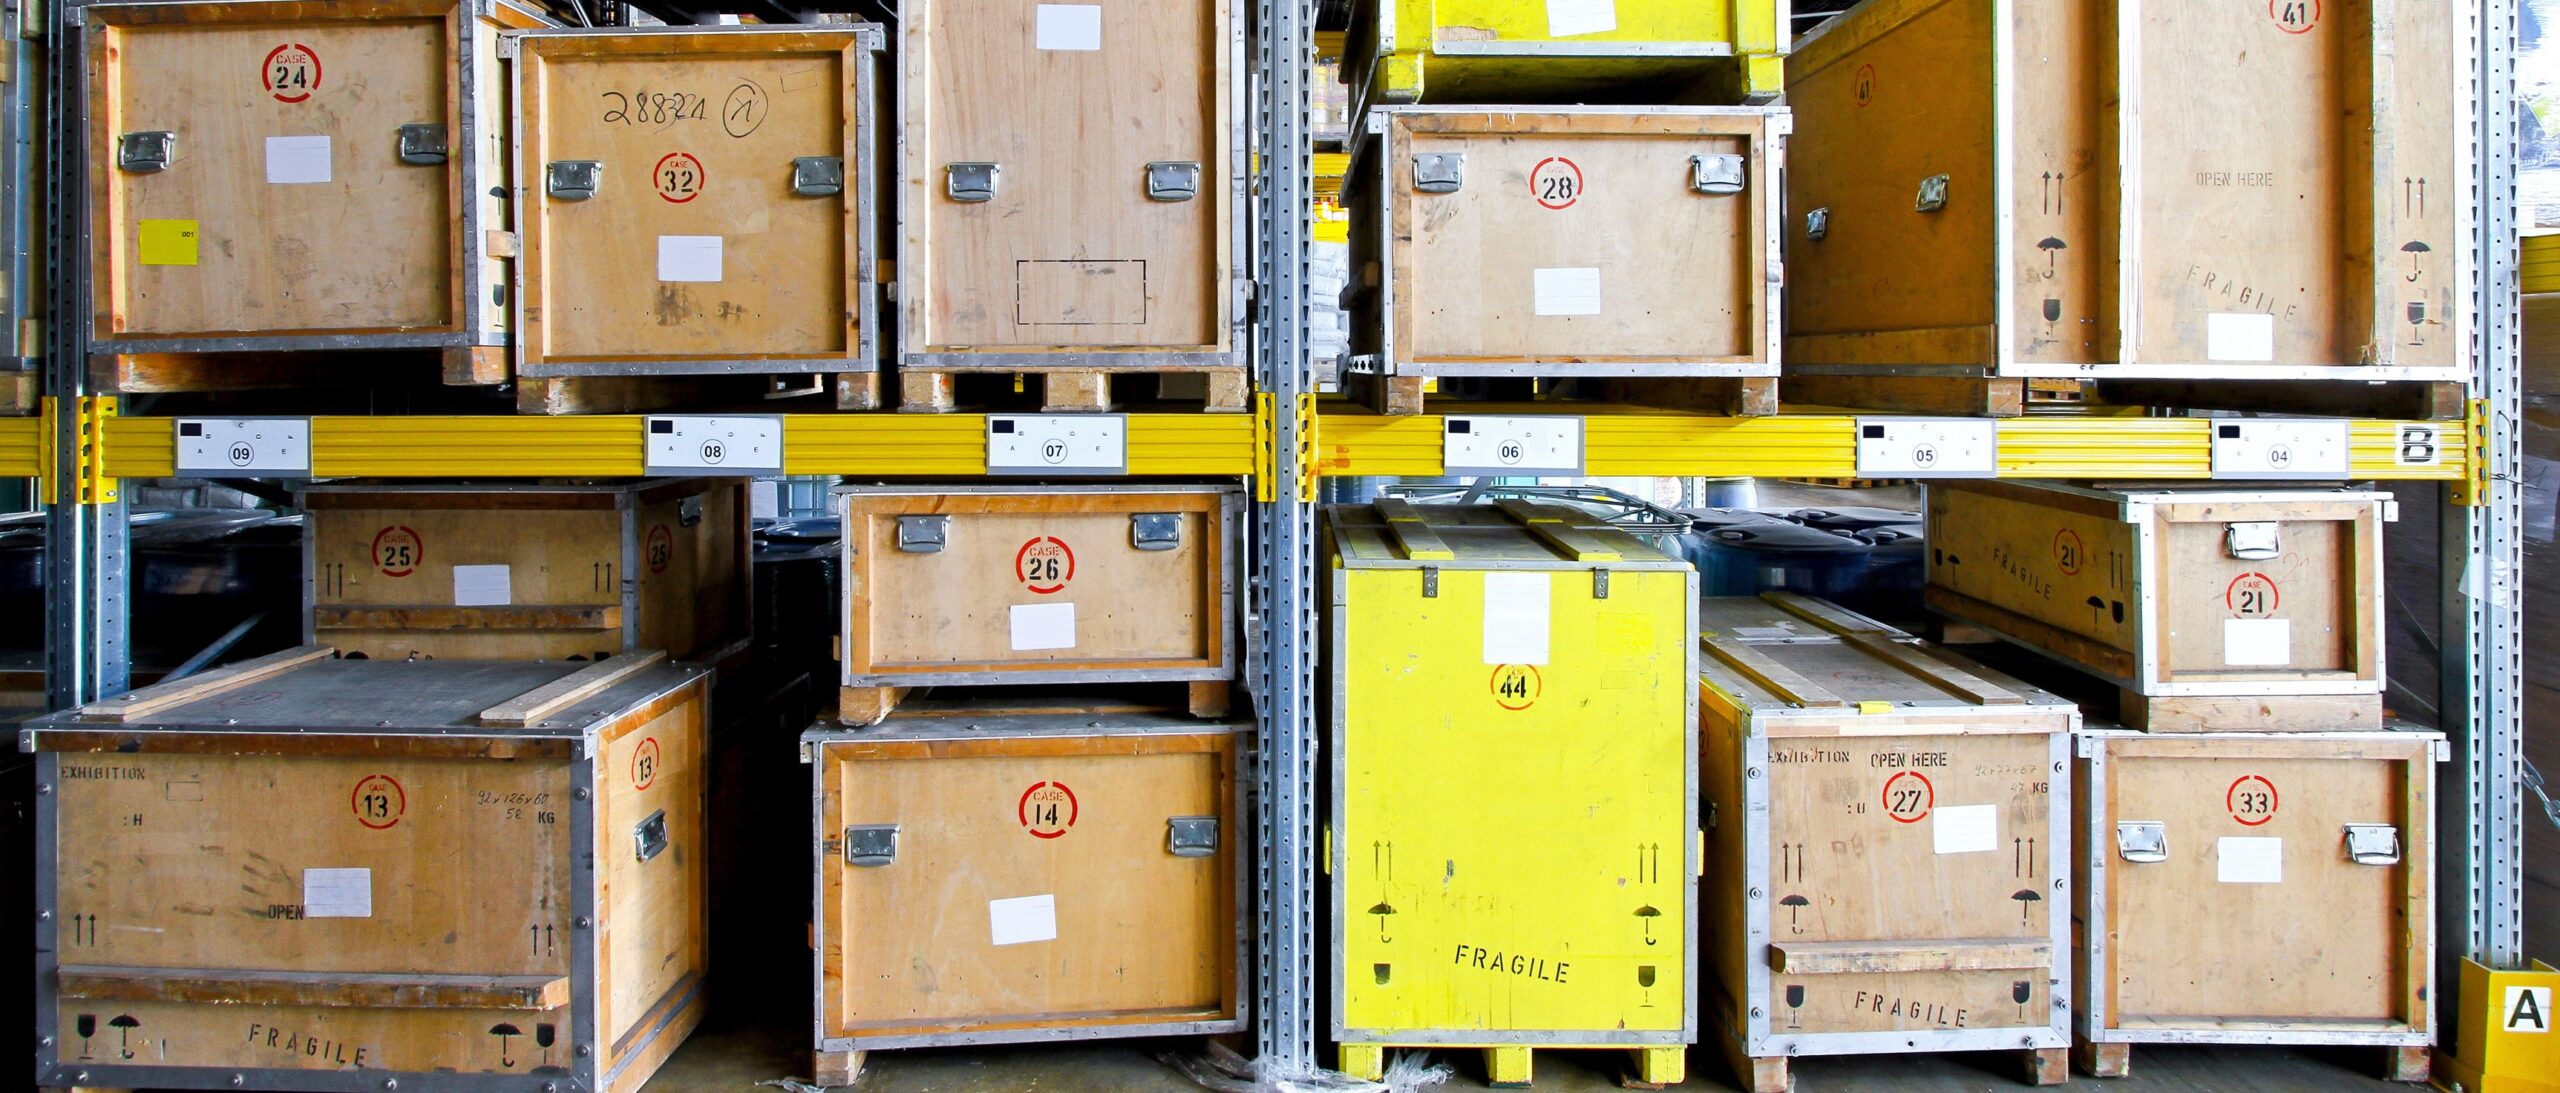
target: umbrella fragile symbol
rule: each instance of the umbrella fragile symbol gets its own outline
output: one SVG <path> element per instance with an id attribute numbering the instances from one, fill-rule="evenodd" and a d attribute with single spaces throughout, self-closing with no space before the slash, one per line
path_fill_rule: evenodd
<path id="1" fill-rule="evenodd" d="M 2431 252 L 2431 247 L 2424 242 L 2413 240 L 2403 245 L 2400 250 L 2411 255 L 2410 271 L 2404 279 L 2409 282 L 2416 282 L 2423 276 L 2421 255 Z"/>
<path id="2" fill-rule="evenodd" d="M 501 1062 L 503 1067 L 511 1069 L 517 1064 L 510 1056 L 510 1042 L 512 1037 L 523 1035 L 522 1030 L 510 1023 L 500 1022 L 490 1028 L 490 1034 L 499 1038 L 501 1042 Z"/>
<path id="3" fill-rule="evenodd" d="M 119 1030 L 119 1052 L 122 1058 L 129 1060 L 135 1058 L 135 1053 L 132 1049 L 130 1041 L 130 1032 L 141 1026 L 138 1019 L 129 1014 L 120 1014 L 108 1022 L 110 1026 Z"/>
<path id="4" fill-rule="evenodd" d="M 1387 933 L 1387 918 L 1397 913 L 1395 909 L 1387 903 L 1382 901 L 1369 909 L 1367 913 L 1378 917 L 1379 931 L 1379 940 L 1383 943 L 1391 943 L 1392 939 Z"/>
<path id="5" fill-rule="evenodd" d="M 1789 909 L 1790 926 L 1792 931 L 1798 933 L 1802 932 L 1798 916 L 1801 909 L 1810 906 L 1810 900 L 1799 894 L 1790 894 L 1780 899 L 1780 905 Z"/>
<path id="6" fill-rule="evenodd" d="M 1644 929 L 1643 941 L 1646 946 L 1658 945 L 1658 940 L 1651 934 L 1650 930 L 1653 920 L 1663 913 L 1657 908 L 1649 904 L 1640 907 L 1632 913 L 1640 919 Z"/>
<path id="7" fill-rule="evenodd" d="M 2041 894 L 2032 889 L 2020 889 L 2012 894 L 2011 899 L 2020 903 L 2022 908 L 2022 921 L 2031 921 L 2034 904 L 2042 900 Z"/>

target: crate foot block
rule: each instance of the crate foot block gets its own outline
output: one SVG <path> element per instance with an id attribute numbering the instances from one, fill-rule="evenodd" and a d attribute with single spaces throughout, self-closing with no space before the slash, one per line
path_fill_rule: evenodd
<path id="1" fill-rule="evenodd" d="M 1225 717 L 1230 711 L 1232 683 L 1226 680 L 1191 681 L 1187 686 L 1187 708 L 1192 717 L 1203 719 L 1216 719 Z"/>
<path id="2" fill-rule="evenodd" d="M 2072 1053 L 2077 1068 L 2085 1075 L 2097 1078 L 2121 1078 L 2130 1074 L 2130 1043 L 2106 1043 L 2076 1038 Z"/>
<path id="3" fill-rule="evenodd" d="M 2430 1081 L 2432 1070 L 2432 1049 L 2425 1046 L 2401 1046 L 2384 1049 L 2384 1078 L 2389 1081 L 2407 1083 L 2426 1083 Z"/>
<path id="4" fill-rule="evenodd" d="M 1354 402 L 1382 415 L 1395 416 L 1417 415 L 1423 412 L 1425 378 L 1417 376 L 1384 376 L 1371 373 L 1348 373 L 1341 378 L 1342 391 Z"/>
<path id="5" fill-rule="evenodd" d="M 492 346 L 453 346 L 444 348 L 441 355 L 442 383 L 451 386 L 494 386 L 507 383 L 512 377 L 508 348 Z"/>
<path id="6" fill-rule="evenodd" d="M 2036 1086 L 2058 1085 L 2067 1081 L 2069 1074 L 2069 1050 L 2062 1048 L 2028 1049 L 2020 1053 L 2022 1068 L 2021 1080 L 2026 1084 Z"/>
<path id="7" fill-rule="evenodd" d="M 859 687 L 847 686 L 840 689 L 838 720 L 846 726 L 862 727 L 876 725 L 887 718 L 910 689 L 902 687 Z"/>
<path id="8" fill-rule="evenodd" d="M 834 376 L 833 391 L 836 409 L 850 411 L 875 410 L 881 406 L 882 388 L 880 372 L 839 373 Z"/>
<path id="9" fill-rule="evenodd" d="M 865 1052 L 856 1050 L 837 1052 L 820 1051 L 814 1053 L 813 1080 L 816 1085 L 828 1088 L 849 1087 L 855 1085 L 862 1075 Z"/>
<path id="10" fill-rule="evenodd" d="M 1337 1070 L 1347 1075 L 1371 1081 L 1383 1081 L 1385 1066 L 1385 1049 L 1384 1045 L 1364 1044 L 1342 1044 L 1339 1051 Z"/>

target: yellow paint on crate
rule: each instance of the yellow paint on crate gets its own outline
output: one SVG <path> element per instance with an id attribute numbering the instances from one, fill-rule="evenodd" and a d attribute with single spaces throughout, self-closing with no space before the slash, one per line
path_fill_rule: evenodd
<path id="1" fill-rule="evenodd" d="M 141 265 L 193 267 L 199 265 L 199 222 L 191 219 L 143 219 L 138 224 L 138 260 Z"/>
<path id="2" fill-rule="evenodd" d="M 1394 53 L 1381 57 L 1371 79 L 1373 90 L 1391 101 L 1463 102 L 1488 90 L 1543 88 L 1560 94 L 1596 82 L 1686 81 L 1717 73 L 1719 98 L 1762 100 L 1783 89 L 1778 0 L 1392 0 Z M 1570 53 L 1541 52 L 1548 45 L 1566 47 Z"/>

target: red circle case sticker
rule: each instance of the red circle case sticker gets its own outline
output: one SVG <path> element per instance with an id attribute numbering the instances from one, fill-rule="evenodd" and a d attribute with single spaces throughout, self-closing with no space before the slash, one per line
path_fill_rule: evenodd
<path id="1" fill-rule="evenodd" d="M 1042 781 L 1033 784 L 1024 791 L 1017 803 L 1017 820 L 1029 834 L 1041 839 L 1054 839 L 1064 836 L 1079 819 L 1080 808 L 1074 793 L 1062 782 Z"/>
<path id="2" fill-rule="evenodd" d="M 384 830 L 395 826 L 405 814 L 406 802 L 404 789 L 397 780 L 386 774 L 376 773 L 359 779 L 351 794 L 351 808 L 360 824 L 368 829 Z"/>
<path id="3" fill-rule="evenodd" d="M 1491 676 L 1489 685 L 1494 701 L 1504 709 L 1514 711 L 1525 710 L 1535 703 L 1543 692 L 1543 677 L 1534 665 L 1505 664 L 1496 666 Z"/>
<path id="4" fill-rule="evenodd" d="M 674 538 L 670 528 L 664 524 L 654 524 L 649 529 L 644 547 L 644 553 L 649 570 L 653 573 L 665 573 L 671 561 L 674 550 Z"/>
<path id="5" fill-rule="evenodd" d="M 1885 781 L 1880 798 L 1887 816 L 1899 823 L 1915 823 L 1928 816 L 1934 806 L 1934 787 L 1926 777 L 1916 772 L 1906 771 L 1894 774 Z"/>
<path id="6" fill-rule="evenodd" d="M 382 528 L 373 539 L 371 551 L 374 565 L 383 576 L 396 578 L 410 576 L 423 559 L 423 541 L 421 536 L 410 527 L 394 525 Z"/>
<path id="7" fill-rule="evenodd" d="M 261 66 L 261 85 L 278 101 L 286 103 L 300 103 L 308 100 L 321 84 L 323 73 L 321 62 L 314 50 L 299 43 L 286 43 L 275 47 L 264 59 Z"/>
<path id="8" fill-rule="evenodd" d="M 2057 530 L 2052 543 L 2053 556 L 2058 569 L 2066 575 L 2077 575 L 2085 560 L 2085 548 L 2081 537 L 2071 528 L 2062 528 Z"/>
<path id="9" fill-rule="evenodd" d="M 2280 591 L 2275 581 L 2263 572 L 2248 572 L 2235 577 L 2226 588 L 2226 606 L 2236 618 L 2250 619 L 2271 617 L 2275 614 L 2280 600 Z"/>
<path id="10" fill-rule="evenodd" d="M 1874 96 L 1877 73 L 1874 64 L 1864 64 L 1856 71 L 1853 78 L 1853 97 L 1855 105 L 1862 108 L 1871 104 Z"/>
<path id="11" fill-rule="evenodd" d="M 1062 591 L 1075 575 L 1075 557 L 1070 547 L 1059 538 L 1041 535 L 1026 541 L 1017 552 L 1015 563 L 1017 581 L 1035 594 L 1046 595 Z"/>
<path id="12" fill-rule="evenodd" d="M 2235 821 L 2245 826 L 2260 826 L 2272 820 L 2280 806 L 2280 798 L 2276 788 L 2269 779 L 2258 775 L 2244 775 L 2234 781 L 2226 791 L 2226 808 Z"/>
<path id="13" fill-rule="evenodd" d="M 1533 169 L 1530 178 L 1533 195 L 1541 207 L 1553 210 L 1565 209 L 1576 203 L 1584 190 L 1583 175 L 1576 163 L 1568 158 L 1551 156 L 1540 160 Z"/>
<path id="14" fill-rule="evenodd" d="M 643 738 L 633 753 L 631 776 L 635 790 L 645 790 L 651 787 L 660 767 L 661 756 L 660 745 L 654 737 Z"/>
<path id="15" fill-rule="evenodd" d="M 2297 35 L 2307 33 L 2316 27 L 2322 13 L 2321 0 L 2268 0 L 2268 15 L 2283 32 Z"/>
<path id="16" fill-rule="evenodd" d="M 662 157 L 653 168 L 652 180 L 658 196 L 671 203 L 681 204 L 690 202 L 700 195 L 707 178 L 701 163 L 689 153 L 673 152 Z"/>

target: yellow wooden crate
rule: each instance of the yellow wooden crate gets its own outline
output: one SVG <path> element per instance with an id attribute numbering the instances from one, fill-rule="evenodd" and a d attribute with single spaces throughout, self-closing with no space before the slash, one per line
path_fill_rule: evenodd
<path id="1" fill-rule="evenodd" d="M 1332 682 L 1330 787 L 1333 1033 L 1351 1070 L 1373 1069 L 1383 1045 L 1502 1046 L 1515 1060 L 1524 1046 L 1640 1048 L 1649 1080 L 1679 1081 L 1678 1046 L 1695 1040 L 1690 940 L 1695 913 L 1696 825 L 1695 577 L 1687 565 L 1576 511 L 1517 501 L 1494 506 L 1416 506 L 1393 500 L 1330 510 L 1327 572 Z"/>
<path id="2" fill-rule="evenodd" d="M 1614 88 L 1650 90 L 1662 101 L 1766 103 L 1783 90 L 1782 55 L 1787 51 L 1786 0 L 1362 0 L 1353 10 L 1344 56 L 1354 93 L 1362 103 L 1572 101 L 1584 93 Z"/>

